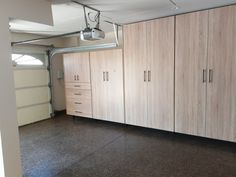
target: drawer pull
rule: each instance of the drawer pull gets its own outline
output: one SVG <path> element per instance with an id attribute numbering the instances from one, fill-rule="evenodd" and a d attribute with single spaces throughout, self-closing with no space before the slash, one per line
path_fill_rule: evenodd
<path id="1" fill-rule="evenodd" d="M 79 85 L 74 85 L 74 87 L 78 88 L 79 87 L 81 86 Z"/>
<path id="2" fill-rule="evenodd" d="M 83 94 L 77 93 L 76 93 L 73 95 L 80 96 Z"/>
<path id="3" fill-rule="evenodd" d="M 74 103 L 76 104 L 80 104 L 81 105 L 83 103 L 77 102 Z"/>
<path id="4" fill-rule="evenodd" d="M 76 111 L 75 112 L 75 113 L 79 113 L 82 114 L 84 112 Z"/>

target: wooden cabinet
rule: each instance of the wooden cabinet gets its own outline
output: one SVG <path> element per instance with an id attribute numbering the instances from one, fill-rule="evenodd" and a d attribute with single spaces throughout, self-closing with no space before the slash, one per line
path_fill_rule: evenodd
<path id="1" fill-rule="evenodd" d="M 87 52 L 83 52 L 85 53 L 78 53 L 64 54 L 64 64 L 65 82 L 68 83 L 75 82 L 79 82 L 90 83 L 90 70 L 89 57 L 89 53 Z"/>
<path id="2" fill-rule="evenodd" d="M 176 16 L 176 35 L 175 76 L 175 131 L 180 133 L 184 133 L 194 135 L 205 136 L 205 132 L 206 126 L 205 122 L 206 120 L 205 113 L 206 115 L 206 109 L 207 67 L 207 53 L 208 31 L 208 11 L 200 11 L 202 12 L 197 12 L 181 15 Z"/>
<path id="3" fill-rule="evenodd" d="M 169 17 L 147 22 L 147 49 L 148 69 L 147 96 L 148 94 L 147 125 L 148 127 L 160 129 L 164 130 L 173 131 L 174 127 L 174 17 Z"/>
<path id="4" fill-rule="evenodd" d="M 93 103 L 93 117 L 97 119 L 111 121 L 115 122 L 124 123 L 124 106 L 123 83 L 123 68 L 122 49 L 113 49 L 115 50 L 110 50 L 91 52 L 90 56 L 91 64 L 92 91 Z"/>
<path id="5" fill-rule="evenodd" d="M 97 119 L 130 124 L 139 126 L 171 131 L 229 141 L 236 142 L 236 24 L 236 5 L 202 11 L 154 20 L 123 26 L 124 44 L 124 63 L 121 49 L 98 51 L 87 53 L 65 54 L 64 58 L 66 90 L 67 114 L 88 117 L 93 117 Z M 125 102 L 125 119 L 124 116 L 124 100 Z M 90 71 L 91 73 L 91 84 L 90 81 Z"/>
<path id="6" fill-rule="evenodd" d="M 124 62 L 125 84 L 125 97 L 126 119 L 126 123 L 129 124 L 147 127 L 147 89 L 146 78 L 147 66 L 146 45 L 146 21 L 141 23 L 133 24 L 124 26 L 123 30 L 124 40 Z"/>
<path id="7" fill-rule="evenodd" d="M 73 53 L 71 54 L 64 54 L 64 64 L 65 82 L 66 100 L 66 104 L 67 114 L 75 116 L 88 117 L 92 117 L 92 97 L 91 93 L 90 74 L 90 66 L 89 53 Z"/>
<path id="8" fill-rule="evenodd" d="M 207 95 L 207 128 L 206 126 L 207 137 L 236 142 L 236 34 L 236 5 L 226 7 L 214 9 L 209 11 L 209 36 L 208 55 L 209 81 Z"/>
<path id="9" fill-rule="evenodd" d="M 216 139 L 236 142 L 236 69 L 236 18 L 236 6 L 229 6 L 205 11 L 176 16 L 176 68 L 175 93 L 176 97 L 175 102 L 175 131 L 177 132 L 203 136 Z"/>
<path id="10" fill-rule="evenodd" d="M 164 130 L 173 131 L 174 127 L 174 52 L 174 17 L 170 17 L 129 25 L 124 26 L 124 56 L 125 78 L 125 91 L 126 123 L 129 124 L 160 129 Z"/>

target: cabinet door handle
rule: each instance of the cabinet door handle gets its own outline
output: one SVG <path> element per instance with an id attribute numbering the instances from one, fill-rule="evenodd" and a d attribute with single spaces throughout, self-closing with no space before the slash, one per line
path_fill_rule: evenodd
<path id="1" fill-rule="evenodd" d="M 213 69 L 210 69 L 209 72 L 209 83 L 212 83 L 213 81 Z"/>
<path id="2" fill-rule="evenodd" d="M 105 74 L 105 72 L 103 72 L 103 81 L 106 81 Z"/>
<path id="3" fill-rule="evenodd" d="M 79 75 L 77 75 L 77 79 L 79 82 Z"/>
<path id="4" fill-rule="evenodd" d="M 76 75 L 74 75 L 74 80 L 76 80 Z"/>
<path id="5" fill-rule="evenodd" d="M 148 82 L 152 81 L 151 80 L 151 71 L 148 71 Z"/>
<path id="6" fill-rule="evenodd" d="M 147 71 L 144 71 L 144 82 L 146 82 L 146 77 Z"/>
<path id="7" fill-rule="evenodd" d="M 106 76 L 108 82 L 109 80 L 109 72 L 106 72 Z"/>
<path id="8" fill-rule="evenodd" d="M 206 83 L 207 81 L 207 70 L 205 69 L 203 69 L 203 83 Z"/>

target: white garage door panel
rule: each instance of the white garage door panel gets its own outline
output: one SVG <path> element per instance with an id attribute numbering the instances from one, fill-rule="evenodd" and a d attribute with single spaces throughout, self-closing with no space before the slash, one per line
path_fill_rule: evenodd
<path id="1" fill-rule="evenodd" d="M 15 88 L 31 87 L 34 86 L 47 85 L 49 82 L 49 75 L 47 70 L 46 70 L 40 69 L 42 70 L 16 70 L 14 71 L 15 83 Z"/>
<path id="2" fill-rule="evenodd" d="M 33 88 L 25 89 L 16 90 L 16 99 L 18 109 L 20 107 L 21 107 L 33 105 L 42 103 L 49 102 L 50 98 L 50 93 L 48 87 L 41 87 L 37 88 Z"/>
<path id="3" fill-rule="evenodd" d="M 39 105 L 31 107 L 21 108 L 23 109 L 18 109 L 18 113 L 17 111 L 18 117 L 18 125 L 20 126 L 39 121 L 49 118 L 50 116 L 51 111 L 50 106 L 49 104 L 42 104 L 44 105 Z"/>

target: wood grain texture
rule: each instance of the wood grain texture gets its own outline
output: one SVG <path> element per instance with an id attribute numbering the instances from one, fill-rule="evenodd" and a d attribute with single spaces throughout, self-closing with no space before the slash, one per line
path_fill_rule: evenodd
<path id="1" fill-rule="evenodd" d="M 122 49 L 114 49 L 112 50 L 108 50 L 92 52 L 90 53 L 91 61 L 92 90 L 93 100 L 93 116 L 97 119 L 110 121 L 115 122 L 124 123 L 124 103 L 123 80 L 123 64 Z"/>
<path id="2" fill-rule="evenodd" d="M 90 83 L 90 67 L 89 58 L 89 54 L 88 52 L 85 52 L 81 53 L 76 53 L 64 54 L 64 64 L 65 82 L 68 83 L 75 82 Z"/>
<path id="3" fill-rule="evenodd" d="M 93 112 L 93 116 L 95 119 L 106 120 L 108 116 L 108 107 L 107 96 L 108 83 L 106 82 L 105 73 L 107 69 L 106 57 L 100 53 L 99 55 L 97 52 L 92 52 L 90 54 L 91 70 L 91 74 L 92 94 L 92 98 Z"/>
<path id="4" fill-rule="evenodd" d="M 174 29 L 174 17 L 165 18 L 149 21 L 146 23 L 147 27 L 147 55 L 148 63 L 149 77 L 150 81 L 148 83 L 148 110 L 147 127 L 165 130 L 170 131 L 174 131 Z"/>
<path id="5" fill-rule="evenodd" d="M 209 54 L 208 63 L 209 69 L 213 69 L 213 82 L 208 84 L 207 101 L 207 137 L 236 142 L 236 34 L 236 6 L 229 6 L 221 8 L 214 9 L 209 11 Z"/>
<path id="6" fill-rule="evenodd" d="M 91 84 L 89 83 L 65 83 L 65 88 L 72 89 L 89 90 L 91 90 Z"/>
<path id="7" fill-rule="evenodd" d="M 206 103 L 206 92 L 207 82 L 203 83 L 203 70 L 207 68 L 207 51 L 208 29 L 208 11 L 200 11 L 202 12 L 197 12 L 181 15 L 176 16 L 176 39 L 175 74 L 175 131 L 180 133 L 184 133 L 194 135 L 205 136 L 205 131 L 206 127 L 205 123 Z"/>
<path id="8" fill-rule="evenodd" d="M 147 33 L 146 28 L 146 22 L 134 24 L 128 25 L 123 26 L 124 44 L 124 62 L 125 84 L 125 101 L 126 123 L 128 124 L 142 126 L 147 127 L 147 82 L 144 82 L 144 71 L 147 71 L 147 60 L 146 47 L 147 41 L 146 37 Z"/>
<path id="9" fill-rule="evenodd" d="M 111 121 L 115 122 L 124 123 L 125 122 L 124 101 L 124 92 L 123 71 L 123 53 L 122 49 L 116 49 L 114 50 L 110 50 L 104 51 L 107 61 L 108 83 L 107 95 L 108 95 L 107 99 L 108 105 L 108 120 Z"/>
<path id="10" fill-rule="evenodd" d="M 91 94 L 91 90 L 85 90 L 70 88 L 66 88 L 66 96 L 67 98 L 82 99 L 90 99 L 92 98 Z"/>

